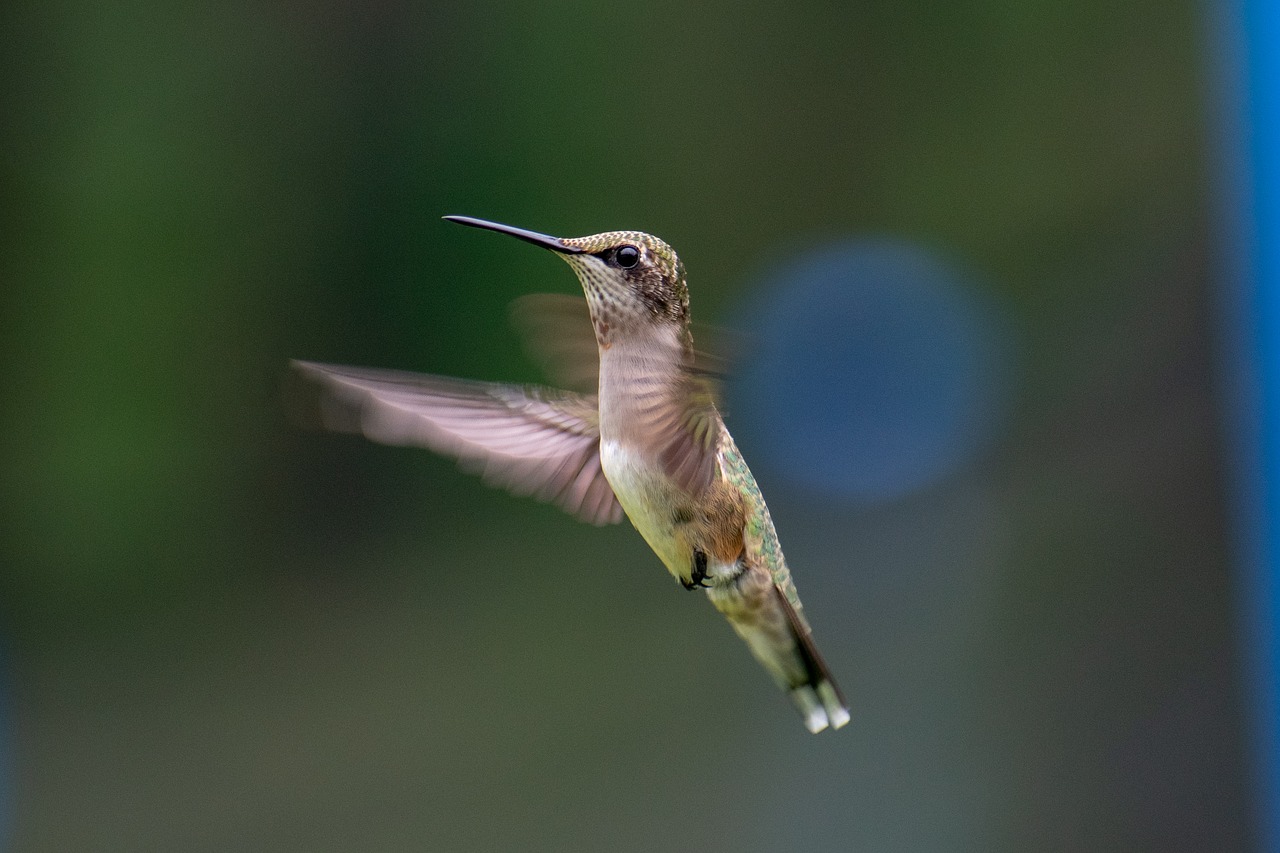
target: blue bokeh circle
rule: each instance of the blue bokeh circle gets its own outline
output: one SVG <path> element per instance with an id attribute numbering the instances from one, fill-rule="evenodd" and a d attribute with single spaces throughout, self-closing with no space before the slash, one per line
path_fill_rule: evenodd
<path id="1" fill-rule="evenodd" d="M 775 270 L 748 304 L 741 323 L 752 339 L 731 389 L 730 409 L 753 444 L 752 456 L 800 486 L 865 504 L 892 500 L 936 482 L 961 466 L 990 441 L 1006 410 L 1010 349 L 1007 325 L 997 303 L 958 266 L 927 247 L 895 239 L 859 239 L 812 250 Z"/>

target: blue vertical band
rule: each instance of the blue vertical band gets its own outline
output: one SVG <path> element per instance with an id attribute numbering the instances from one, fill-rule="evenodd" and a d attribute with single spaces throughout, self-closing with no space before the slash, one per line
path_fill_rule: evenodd
<path id="1" fill-rule="evenodd" d="M 1230 418 L 1234 526 L 1249 730 L 1259 849 L 1280 853 L 1280 525 L 1280 5 L 1273 0 L 1224 0 L 1215 7 L 1220 62 L 1217 91 L 1221 108 L 1214 116 L 1220 147 L 1218 179 L 1221 192 L 1223 311 L 1227 401 Z"/>

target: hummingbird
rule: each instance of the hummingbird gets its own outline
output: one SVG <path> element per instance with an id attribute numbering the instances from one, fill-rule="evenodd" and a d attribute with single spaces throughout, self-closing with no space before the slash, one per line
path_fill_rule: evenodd
<path id="1" fill-rule="evenodd" d="M 850 718 L 847 703 L 818 651 L 761 491 L 718 412 L 712 377 L 701 367 L 693 346 L 685 269 L 673 249 L 659 238 L 638 231 L 615 231 L 574 238 L 561 238 L 466 216 L 445 216 L 446 221 L 505 234 L 550 250 L 570 264 L 582 287 L 594 340 L 576 354 L 569 335 L 553 336 L 569 369 L 586 374 L 591 386 L 580 391 L 456 379 L 431 375 L 295 361 L 294 368 L 329 392 L 331 428 L 355 430 L 381 443 L 422 446 L 457 458 L 492 484 L 554 503 L 583 520 L 596 524 L 616 523 L 626 516 L 676 580 L 687 590 L 702 591 L 794 704 L 810 732 L 841 728 Z"/>

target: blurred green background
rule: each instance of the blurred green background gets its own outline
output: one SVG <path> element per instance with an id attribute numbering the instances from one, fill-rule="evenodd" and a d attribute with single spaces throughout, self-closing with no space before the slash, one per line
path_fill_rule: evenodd
<path id="1" fill-rule="evenodd" d="M 82 4 L 58 1 L 5 6 L 0 227 L 4 644 L 13 850 L 1240 850 L 1249 844 L 1211 349 L 1203 38 L 1196 4 L 1132 0 L 700 4 L 497 3 Z M 855 709 L 849 728 L 813 738 L 706 603 L 679 591 L 629 526 L 594 530 L 549 507 L 489 490 L 431 454 L 294 429 L 284 417 L 278 384 L 290 356 L 504 380 L 538 378 L 504 320 L 506 303 L 524 292 L 575 290 L 564 265 L 524 245 L 440 223 L 443 213 L 471 214 L 566 236 L 637 227 L 668 239 L 688 266 L 695 318 L 722 323 L 760 291 L 752 285 L 781 257 L 846 235 L 889 234 L 962 257 L 1017 332 L 1012 408 L 985 452 L 933 486 L 873 507 L 832 503 L 756 466 L 819 638 Z"/>

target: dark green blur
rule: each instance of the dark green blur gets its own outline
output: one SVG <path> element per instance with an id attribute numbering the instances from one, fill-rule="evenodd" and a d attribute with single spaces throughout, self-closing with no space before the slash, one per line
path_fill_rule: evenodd
<path id="1" fill-rule="evenodd" d="M 53 3 L 6 5 L 0 172 L 0 498 L 4 511 L 0 556 L 17 850 L 1242 849 L 1247 837 L 1212 374 L 1204 43 L 1198 5 L 1141 0 L 694 4 L 271 4 Z M 694 318 L 722 319 L 778 255 L 844 234 L 888 233 L 942 247 L 982 271 L 1018 330 L 1018 385 L 1012 422 L 990 453 L 943 489 L 833 522 L 902 549 L 937 506 L 975 492 L 1001 507 L 987 604 L 961 655 L 912 655 L 913 636 L 884 642 L 967 708 L 947 729 L 893 727 L 895 696 L 859 689 L 859 658 L 833 659 L 855 711 L 846 731 L 811 738 L 708 607 L 677 589 L 629 526 L 595 531 L 543 505 L 492 491 L 432 455 L 295 429 L 285 418 L 279 383 L 289 357 L 497 379 L 537 380 L 504 318 L 514 296 L 577 287 L 563 263 L 533 248 L 441 222 L 441 214 L 474 215 L 566 237 L 620 228 L 650 230 L 676 247 L 689 271 Z M 840 595 L 859 593 L 856 560 L 838 590 L 810 589 L 802 563 L 811 512 L 797 497 L 774 514 L 817 630 L 840 637 Z M 977 780 L 983 808 L 956 815 L 930 796 Z M 941 732 L 936 762 L 894 764 L 893 739 L 918 743 Z"/>

